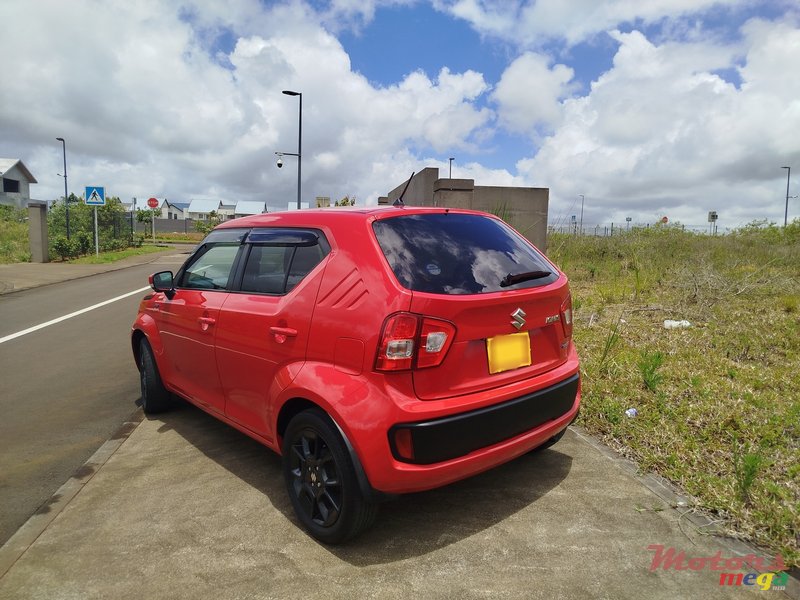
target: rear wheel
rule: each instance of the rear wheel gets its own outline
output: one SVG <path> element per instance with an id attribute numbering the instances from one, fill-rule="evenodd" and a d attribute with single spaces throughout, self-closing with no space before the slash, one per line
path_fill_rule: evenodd
<path id="1" fill-rule="evenodd" d="M 170 394 L 163 385 L 151 348 L 146 339 L 142 339 L 140 343 L 140 363 L 139 367 L 140 377 L 142 408 L 146 414 L 151 414 L 165 411 L 169 408 L 170 398 Z"/>
<path id="2" fill-rule="evenodd" d="M 288 425 L 282 446 L 284 476 L 288 494 L 298 518 L 311 535 L 324 543 L 337 544 L 350 539 L 371 525 L 377 513 L 377 505 L 365 499 L 360 490 L 351 459 L 339 431 L 327 415 L 317 410 L 309 410 L 297 414 Z"/>

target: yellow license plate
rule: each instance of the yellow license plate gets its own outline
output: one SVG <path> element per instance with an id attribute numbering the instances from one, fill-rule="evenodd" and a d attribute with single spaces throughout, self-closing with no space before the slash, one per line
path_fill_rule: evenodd
<path id="1" fill-rule="evenodd" d="M 487 348 L 489 371 L 493 374 L 531 365 L 530 338 L 528 332 L 521 332 L 516 334 L 502 335 L 487 339 Z"/>

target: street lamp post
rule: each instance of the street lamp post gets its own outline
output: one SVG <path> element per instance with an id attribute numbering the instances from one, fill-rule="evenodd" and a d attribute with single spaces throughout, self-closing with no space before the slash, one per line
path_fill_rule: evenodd
<path id="1" fill-rule="evenodd" d="M 449 179 L 452 179 L 452 163 L 454 159 L 454 157 L 450 157 L 449 160 Z"/>
<path id="2" fill-rule="evenodd" d="M 579 194 L 582 200 L 581 206 L 580 221 L 580 230 L 582 236 L 583 213 L 584 215 L 584 199 L 585 199 L 583 194 Z"/>
<path id="3" fill-rule="evenodd" d="M 65 140 L 61 137 L 55 138 L 62 143 L 64 174 L 63 172 L 64 184 L 65 211 L 66 217 L 66 236 L 69 241 L 70 238 L 69 211 L 68 189 L 67 178 L 66 153 L 65 146 Z"/>
<path id="4" fill-rule="evenodd" d="M 298 150 L 297 155 L 298 162 L 297 177 L 298 175 L 297 192 L 297 209 L 301 210 L 301 165 L 302 143 L 302 93 L 290 90 L 283 90 L 282 93 L 289 96 L 297 96 L 299 100 Z M 283 153 L 287 155 L 291 153 Z"/>
<path id="5" fill-rule="evenodd" d="M 787 226 L 788 220 L 788 210 L 789 190 L 790 180 L 791 166 L 784 166 L 780 168 L 787 169 L 787 179 L 786 196 L 785 207 L 784 228 L 788 227 Z"/>

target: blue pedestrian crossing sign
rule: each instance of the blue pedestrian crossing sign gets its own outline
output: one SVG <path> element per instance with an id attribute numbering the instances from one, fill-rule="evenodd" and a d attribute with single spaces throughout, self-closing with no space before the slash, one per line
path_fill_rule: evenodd
<path id="1" fill-rule="evenodd" d="M 95 186 L 85 187 L 85 205 L 91 205 L 100 206 L 105 205 L 105 196 L 104 187 Z"/>

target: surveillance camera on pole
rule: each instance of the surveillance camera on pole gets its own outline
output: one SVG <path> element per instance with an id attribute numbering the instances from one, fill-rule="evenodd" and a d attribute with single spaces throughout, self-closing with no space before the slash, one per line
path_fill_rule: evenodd
<path id="1" fill-rule="evenodd" d="M 282 158 L 283 154 L 281 153 L 276 152 L 277 157 L 278 156 L 277 160 L 277 164 L 276 162 L 278 168 L 282 168 L 283 164 L 283 162 Z"/>

